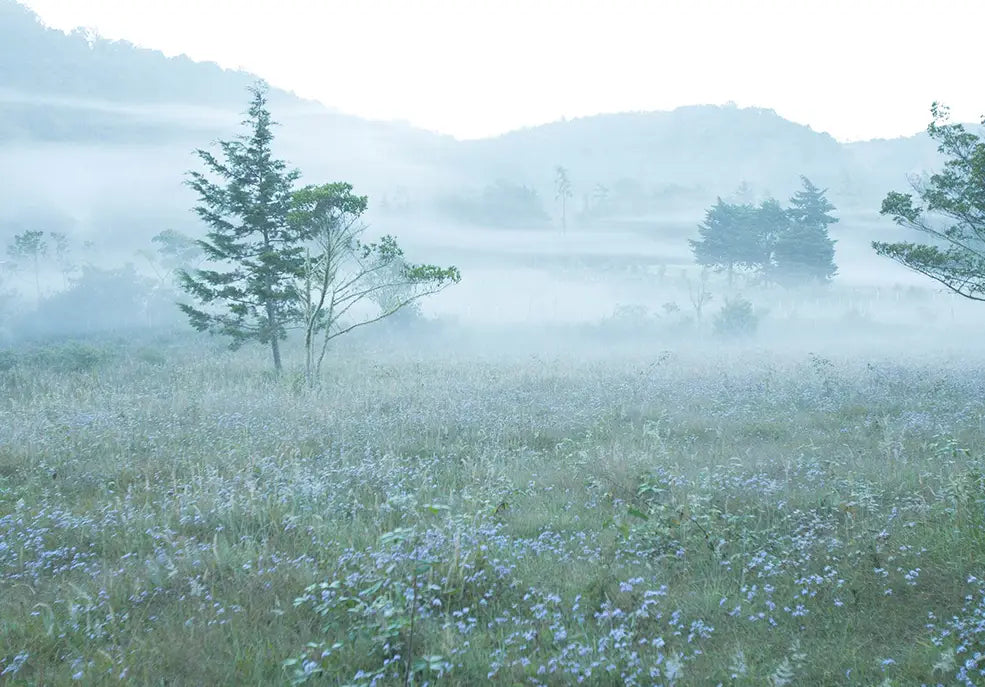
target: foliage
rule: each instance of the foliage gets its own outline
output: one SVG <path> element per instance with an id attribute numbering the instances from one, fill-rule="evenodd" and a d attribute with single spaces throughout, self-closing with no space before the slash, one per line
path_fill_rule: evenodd
<path id="1" fill-rule="evenodd" d="M 985 583 L 973 575 L 968 578 L 967 583 L 971 588 L 959 613 L 941 622 L 931 613 L 929 628 L 936 631 L 932 639 L 934 645 L 941 649 L 940 659 L 934 666 L 935 671 L 955 680 L 955 683 L 969 687 L 979 687 L 985 683 Z"/>
<path id="2" fill-rule="evenodd" d="M 71 341 L 61 344 L 48 344 L 24 351 L 6 350 L 0 361 L 0 372 L 18 369 L 39 371 L 43 373 L 52 372 L 60 374 L 75 373 L 91 373 L 117 357 L 110 348 L 77 341 Z"/>
<path id="3" fill-rule="evenodd" d="M 139 273 L 131 263 L 120 268 L 104 269 L 85 264 L 76 276 L 71 277 L 68 288 L 43 299 L 34 310 L 24 315 L 17 327 L 18 334 L 29 337 L 39 337 L 65 335 L 83 335 L 114 331 L 124 331 L 175 323 L 178 314 L 169 295 L 156 289 L 153 282 Z"/>
<path id="4" fill-rule="evenodd" d="M 826 190 L 818 189 L 807 177 L 802 177 L 804 188 L 791 199 L 791 208 L 785 209 L 773 198 L 766 199 L 757 206 L 749 203 L 728 203 L 719 198 L 714 206 L 707 211 L 705 220 L 699 227 L 699 238 L 690 242 L 697 264 L 728 273 L 730 282 L 736 268 L 759 272 L 764 281 L 777 281 L 789 285 L 807 282 L 827 282 L 836 272 L 834 261 L 834 243 L 828 235 L 827 226 L 838 220 L 828 214 L 834 207 L 825 196 Z"/>
<path id="5" fill-rule="evenodd" d="M 292 684 L 303 684 L 313 677 L 343 678 L 352 687 L 368 687 L 388 678 L 402 681 L 405 685 L 417 684 L 419 675 L 425 682 L 432 672 L 439 679 L 453 667 L 440 655 L 415 653 L 421 639 L 415 636 L 415 622 L 419 612 L 427 614 L 430 607 L 452 591 L 434 583 L 437 560 L 416 558 L 413 551 L 407 557 L 410 571 L 401 570 L 399 551 L 408 541 L 416 548 L 418 538 L 413 528 L 399 528 L 381 535 L 379 545 L 382 550 L 395 549 L 394 562 L 385 568 L 366 575 L 354 574 L 310 586 L 294 602 L 295 607 L 309 606 L 324 621 L 323 632 L 338 640 L 309 642 L 300 656 L 285 660 L 284 667 L 292 669 Z M 429 506 L 437 512 L 442 511 L 439 507 Z"/>
<path id="6" fill-rule="evenodd" d="M 890 192 L 882 202 L 881 213 L 892 218 L 898 226 L 925 234 L 933 240 L 927 244 L 908 242 L 873 242 L 873 247 L 878 254 L 888 257 L 913 270 L 935 280 L 957 294 L 973 300 L 985 301 L 985 141 L 962 125 L 950 123 L 950 113 L 946 106 L 934 103 L 931 109 L 933 119 L 927 130 L 929 135 L 938 145 L 938 151 L 947 158 L 943 170 L 924 180 L 914 180 L 912 185 L 918 201 L 910 194 Z"/>
<path id="7" fill-rule="evenodd" d="M 392 236 L 384 236 L 378 242 L 364 243 L 361 238 L 366 229 L 360 219 L 367 206 L 367 197 L 354 195 L 350 183 L 336 183 L 319 186 L 308 186 L 296 192 L 292 198 L 291 221 L 299 233 L 309 238 L 311 244 L 307 249 L 302 273 L 294 280 L 293 292 L 300 303 L 305 340 L 307 378 L 311 382 L 319 372 L 330 342 L 334 339 L 355 329 L 387 318 L 424 297 L 438 292 L 461 279 L 456 267 L 441 268 L 434 265 L 412 264 L 405 261 L 403 251 Z M 318 352 L 316 337 L 321 333 L 321 346 Z M 373 303 L 377 308 L 366 311 L 367 303 Z"/>
<path id="8" fill-rule="evenodd" d="M 777 280 L 787 284 L 795 284 L 805 282 L 826 282 L 836 274 L 837 270 L 834 260 L 834 241 L 828 236 L 828 226 L 839 221 L 829 213 L 837 208 L 825 198 L 826 189 L 820 189 L 805 177 L 801 177 L 803 188 L 790 199 L 790 206 L 786 211 L 790 221 L 786 229 L 777 235 L 774 245 L 774 257 Z"/>
<path id="9" fill-rule="evenodd" d="M 352 354 L 339 366 L 335 385 L 299 390 L 264 373 L 264 352 L 249 349 L 233 354 L 194 338 L 163 367 L 125 349 L 84 373 L 29 362 L 38 349 L 16 349 L 17 365 L 0 376 L 0 640 L 0 671 L 4 684 L 150 684 L 167 675 L 174 684 L 283 684 L 310 660 L 327 685 L 366 680 L 389 659 L 379 686 L 406 684 L 409 660 L 414 684 L 760 685 L 765 684 L 953 684 L 962 664 L 980 650 L 981 562 L 985 557 L 982 506 L 980 358 L 907 361 L 889 353 L 860 351 L 828 361 L 758 350 L 717 356 L 682 350 L 651 366 L 637 354 L 590 360 L 441 358 Z"/>
<path id="10" fill-rule="evenodd" d="M 756 267 L 762 276 L 764 281 L 772 281 L 777 265 L 777 250 L 778 244 L 790 231 L 790 222 L 786 212 L 775 199 L 770 198 L 760 203 L 755 209 L 754 218 L 757 234 L 756 243 L 761 253 L 756 263 Z"/>
<path id="11" fill-rule="evenodd" d="M 838 223 L 838 219 L 829 214 L 837 208 L 825 197 L 827 189 L 820 189 L 816 186 L 805 176 L 800 176 L 803 188 L 795 193 L 790 200 L 790 208 L 786 211 L 792 222 L 799 225 L 818 228 L 826 230 L 831 224 Z"/>
<path id="12" fill-rule="evenodd" d="M 754 334 L 758 326 L 759 319 L 754 310 L 751 301 L 739 297 L 726 300 L 714 319 L 714 328 L 717 334 L 729 337 L 742 337 Z"/>
<path id="13" fill-rule="evenodd" d="M 727 271 L 731 283 L 735 268 L 754 268 L 762 263 L 763 248 L 756 220 L 756 211 L 754 206 L 745 204 L 740 205 L 727 203 L 719 197 L 716 202 L 706 213 L 705 220 L 699 227 L 699 239 L 689 241 L 697 263 L 702 266 Z"/>
<path id="14" fill-rule="evenodd" d="M 286 337 L 287 326 L 299 316 L 291 284 L 303 272 L 304 256 L 299 242 L 303 237 L 289 221 L 292 187 L 301 173 L 287 169 L 286 163 L 272 156 L 273 123 L 266 105 L 266 90 L 255 85 L 247 119 L 242 123 L 248 131 L 235 139 L 219 142 L 221 158 L 203 149 L 196 152 L 208 172 L 191 171 L 188 185 L 200 196 L 195 212 L 209 227 L 206 240 L 198 241 L 207 261 L 213 265 L 212 269 L 180 270 L 181 287 L 201 305 L 179 304 L 195 329 L 227 336 L 235 348 L 250 340 L 270 345 L 275 371 L 282 368 L 279 342 Z"/>

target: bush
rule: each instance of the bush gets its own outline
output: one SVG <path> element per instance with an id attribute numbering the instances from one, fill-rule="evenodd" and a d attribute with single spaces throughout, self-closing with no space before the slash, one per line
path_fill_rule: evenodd
<path id="1" fill-rule="evenodd" d="M 71 342 L 65 344 L 53 346 L 46 346 L 29 353 L 25 353 L 22 358 L 24 362 L 38 367 L 63 373 L 82 372 L 91 372 L 112 357 L 111 353 L 106 349 L 76 342 Z"/>
<path id="2" fill-rule="evenodd" d="M 752 303 L 746 299 L 741 298 L 727 300 L 714 318 L 714 329 L 717 334 L 728 337 L 741 337 L 754 335 L 758 327 L 759 317 L 754 311 Z"/>
<path id="3" fill-rule="evenodd" d="M 156 349 L 148 347 L 142 347 L 134 353 L 135 359 L 146 364 L 159 367 L 165 366 L 168 361 L 166 356 L 161 352 Z"/>
<path id="4" fill-rule="evenodd" d="M 179 312 L 173 302 L 173 295 L 163 290 L 156 290 L 152 282 L 138 273 L 129 263 L 121 269 L 106 270 L 89 265 L 83 267 L 81 274 L 73 280 L 70 288 L 44 299 L 34 311 L 25 313 L 18 329 L 20 335 L 30 338 L 90 335 L 116 331 L 131 331 L 157 326 L 167 326 L 180 321 Z"/>
<path id="5" fill-rule="evenodd" d="M 42 346 L 24 350 L 20 352 L 8 349 L 0 350 L 0 372 L 8 372 L 18 369 L 33 369 L 48 370 L 60 373 L 91 372 L 115 356 L 114 352 L 106 348 L 75 342 L 68 342 L 60 344 Z"/>

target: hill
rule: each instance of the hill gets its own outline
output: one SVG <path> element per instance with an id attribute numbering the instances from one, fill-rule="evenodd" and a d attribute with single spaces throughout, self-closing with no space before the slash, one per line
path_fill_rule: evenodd
<path id="1" fill-rule="evenodd" d="M 521 198 L 553 214 L 553 171 L 558 164 L 567 168 L 574 186 L 572 216 L 586 226 L 603 216 L 608 224 L 668 218 L 692 228 L 714 196 L 733 194 L 742 183 L 751 199 L 789 196 L 803 173 L 825 188 L 839 208 L 873 214 L 886 190 L 906 187 L 906 174 L 933 166 L 937 156 L 926 136 L 848 144 L 784 119 L 771 110 L 728 106 L 687 106 L 668 112 L 605 114 L 533 127 L 478 141 L 460 141 L 398 123 L 369 121 L 335 111 L 282 90 L 271 90 L 271 107 L 281 125 L 277 151 L 305 172 L 305 181 L 349 180 L 373 199 L 406 212 L 436 214 L 463 198 L 486 196 L 495 205 L 506 181 L 526 195 Z M 7 152 L 0 161 L 0 171 L 8 181 L 0 195 L 8 210 L 4 234 L 39 222 L 87 235 L 139 244 L 164 227 L 193 227 L 190 192 L 182 186 L 183 173 L 195 164 L 190 152 L 214 140 L 235 134 L 252 75 L 78 32 L 68 34 L 42 26 L 32 12 L 13 0 L 0 0 L 0 141 Z"/>
<path id="2" fill-rule="evenodd" d="M 165 227 L 195 227 L 189 208 L 194 198 L 182 184 L 184 172 L 196 164 L 191 152 L 219 138 L 235 135 L 256 76 L 137 47 L 124 41 L 109 41 L 78 31 L 68 34 L 43 26 L 29 9 L 12 0 L 0 0 L 0 142 L 4 147 L 0 170 L 6 182 L 0 192 L 5 209 L 0 236 L 37 225 L 111 243 L 125 252 Z M 442 163 L 454 139 L 395 123 L 369 121 L 340 113 L 282 90 L 271 89 L 270 105 L 279 124 L 277 152 L 305 171 L 305 181 L 352 180 L 362 191 L 378 196 L 402 184 L 409 187 L 438 184 L 450 166 Z"/>
<path id="3" fill-rule="evenodd" d="M 467 163 L 473 171 L 484 169 L 492 176 L 518 179 L 537 187 L 547 197 L 553 197 L 552 184 L 554 167 L 565 166 L 578 192 L 591 195 L 600 185 L 611 194 L 621 186 L 624 193 L 648 194 L 658 205 L 662 196 L 705 203 L 719 195 L 728 196 L 744 183 L 754 199 L 772 195 L 784 199 L 798 187 L 801 173 L 827 188 L 838 206 L 874 209 L 887 190 L 905 185 L 907 173 L 935 166 L 937 152 L 925 135 L 887 141 L 841 144 L 829 135 L 784 119 L 769 109 L 706 105 L 682 107 L 672 111 L 608 114 L 563 121 L 508 133 L 499 137 L 463 143 Z"/>

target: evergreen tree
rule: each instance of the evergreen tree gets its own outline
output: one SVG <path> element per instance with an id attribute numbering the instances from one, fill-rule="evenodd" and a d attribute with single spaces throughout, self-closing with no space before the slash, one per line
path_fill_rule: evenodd
<path id="1" fill-rule="evenodd" d="M 827 230 L 828 226 L 838 222 L 838 218 L 833 217 L 829 213 L 837 209 L 825 196 L 827 189 L 819 189 L 806 176 L 800 176 L 804 188 L 794 194 L 790 201 L 791 206 L 788 213 L 794 223 L 812 227 L 817 227 Z"/>
<path id="2" fill-rule="evenodd" d="M 219 142 L 219 156 L 204 150 L 196 151 L 207 172 L 190 171 L 188 185 L 198 193 L 199 202 L 194 211 L 208 226 L 207 239 L 199 242 L 206 259 L 214 268 L 180 272 L 181 286 L 198 302 L 199 306 L 180 304 L 195 329 L 230 336 L 233 349 L 251 340 L 270 346 L 275 369 L 279 372 L 282 367 L 279 342 L 285 337 L 287 324 L 299 318 L 299 306 L 291 285 L 304 269 L 303 236 L 289 220 L 293 186 L 300 174 L 272 155 L 273 125 L 266 103 L 266 89 L 258 84 L 251 89 L 253 97 L 244 125 L 246 132 L 232 140 Z"/>
<path id="3" fill-rule="evenodd" d="M 829 214 L 837 208 L 825 197 L 826 189 L 819 189 L 808 179 L 802 176 L 803 189 L 797 192 L 790 200 L 791 207 L 786 211 L 790 221 L 788 229 L 777 238 L 773 254 L 776 276 L 780 281 L 789 284 L 811 281 L 825 282 L 836 274 L 837 268 L 834 259 L 834 241 L 829 236 L 827 227 L 839 220 Z"/>
<path id="4" fill-rule="evenodd" d="M 758 266 L 762 274 L 764 281 L 770 281 L 774 278 L 775 266 L 775 255 L 777 246 L 790 231 L 790 219 L 786 210 L 774 198 L 769 198 L 761 203 L 756 209 L 755 217 L 756 227 L 756 241 L 760 251 Z"/>
<path id="5" fill-rule="evenodd" d="M 755 207 L 747 204 L 742 205 L 727 203 L 719 197 L 714 206 L 707 210 L 704 222 L 699 225 L 699 240 L 689 240 L 697 263 L 702 266 L 726 272 L 731 283 L 735 269 L 742 267 L 749 268 L 761 264 L 762 252 L 758 234 Z"/>

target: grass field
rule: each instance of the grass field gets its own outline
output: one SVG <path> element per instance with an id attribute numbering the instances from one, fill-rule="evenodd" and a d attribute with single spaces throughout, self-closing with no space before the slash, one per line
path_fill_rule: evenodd
<path id="1" fill-rule="evenodd" d="M 861 354 L 844 357 L 728 349 L 713 355 L 660 352 L 586 360 L 345 354 L 319 389 L 305 389 L 292 374 L 273 379 L 261 350 L 229 354 L 203 345 L 25 349 L 0 358 L 0 685 L 119 684 L 324 684 L 433 685 L 854 685 L 985 684 L 985 394 L 985 361 Z"/>

